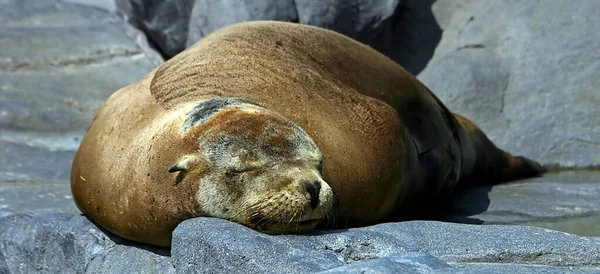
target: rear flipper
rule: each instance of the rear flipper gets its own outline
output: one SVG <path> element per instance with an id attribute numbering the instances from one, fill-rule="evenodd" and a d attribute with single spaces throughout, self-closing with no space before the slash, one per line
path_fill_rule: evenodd
<path id="1" fill-rule="evenodd" d="M 462 127 L 460 131 L 463 144 L 463 165 L 459 182 L 459 186 L 497 184 L 514 180 L 538 177 L 548 170 L 533 160 L 520 156 L 514 156 L 496 147 L 479 128 L 467 119 L 454 113 L 454 115 Z"/>
<path id="2" fill-rule="evenodd" d="M 522 156 L 513 156 L 508 153 L 504 152 L 504 156 L 508 164 L 504 169 L 500 170 L 498 175 L 501 180 L 499 183 L 503 182 L 540 176 L 548 170 L 542 166 L 538 163 L 532 160 Z"/>

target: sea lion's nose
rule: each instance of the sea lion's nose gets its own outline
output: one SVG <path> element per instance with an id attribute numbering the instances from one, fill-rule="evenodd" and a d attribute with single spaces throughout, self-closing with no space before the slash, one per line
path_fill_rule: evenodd
<path id="1" fill-rule="evenodd" d="M 321 187 L 321 183 L 318 181 L 316 181 L 312 183 L 305 183 L 304 185 L 306 189 L 310 196 L 311 209 L 315 209 L 317 207 L 319 200 L 319 195 Z"/>

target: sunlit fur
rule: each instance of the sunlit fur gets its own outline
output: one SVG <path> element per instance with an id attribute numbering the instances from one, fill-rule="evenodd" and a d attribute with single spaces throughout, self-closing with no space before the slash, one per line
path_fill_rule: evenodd
<path id="1" fill-rule="evenodd" d="M 312 230 L 320 223 L 324 223 L 333 218 L 335 198 L 331 188 L 322 178 L 319 168 L 322 163 L 322 155 L 315 143 L 301 128 L 277 114 L 262 107 L 246 103 L 226 106 L 215 113 L 207 120 L 191 128 L 182 128 L 182 135 L 198 132 L 198 155 L 184 155 L 181 160 L 191 170 L 197 162 L 207 163 L 199 179 L 199 190 L 196 196 L 204 214 L 237 222 L 266 233 L 292 233 Z M 315 208 L 311 208 L 311 197 L 303 184 L 320 182 L 319 202 Z"/>

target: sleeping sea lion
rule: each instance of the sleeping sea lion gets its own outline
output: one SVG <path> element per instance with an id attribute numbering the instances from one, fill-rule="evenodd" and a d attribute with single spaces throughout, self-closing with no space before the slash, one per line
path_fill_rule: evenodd
<path id="1" fill-rule="evenodd" d="M 446 198 L 457 188 L 476 184 L 495 183 L 541 175 L 545 169 L 530 159 L 513 156 L 499 149 L 470 121 L 449 111 L 422 83 L 396 63 L 369 47 L 332 31 L 300 24 L 277 22 L 249 22 L 226 27 L 211 34 L 154 70 L 141 80 L 114 93 L 100 109 L 80 145 L 72 165 L 71 184 L 74 200 L 81 211 L 110 231 L 127 239 L 162 246 L 170 246 L 172 230 L 184 219 L 200 216 L 209 216 L 227 219 L 267 233 L 293 233 L 309 231 L 321 224 L 331 228 L 363 226 L 401 218 L 415 212 L 414 202 Z"/>

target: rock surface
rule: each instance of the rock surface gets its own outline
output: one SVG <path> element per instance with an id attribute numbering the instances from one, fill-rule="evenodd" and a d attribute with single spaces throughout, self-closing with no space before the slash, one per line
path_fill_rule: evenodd
<path id="1" fill-rule="evenodd" d="M 525 155 L 548 165 L 558 165 L 564 167 L 581 167 L 600 166 L 600 73 L 600 33 L 596 26 L 600 25 L 600 5 L 593 1 L 511 1 L 439 0 L 433 6 L 433 12 L 443 31 L 443 36 L 430 62 L 418 78 L 431 88 L 450 109 L 474 120 L 493 141 L 510 152 Z"/>
<path id="2" fill-rule="evenodd" d="M 149 48 L 142 33 L 133 28 L 113 14 L 98 8 L 47 0 L 4 0 L 0 4 L 0 101 L 0 181 L 68 181 L 72 158 L 86 129 L 100 106 L 110 94 L 122 87 L 138 80 L 162 62 L 161 57 Z"/>
<path id="3" fill-rule="evenodd" d="M 116 5 L 115 1 L 122 1 L 120 0 L 61 0 L 62 2 L 73 3 L 83 5 L 91 6 L 101 8 L 112 12 L 116 11 Z"/>
<path id="4" fill-rule="evenodd" d="M 169 264 L 166 250 L 140 246 L 134 247 L 115 236 L 108 236 L 85 217 L 71 214 L 37 214 L 33 215 L 19 214 L 0 218 L 0 273 L 125 273 L 133 270 L 145 273 L 174 273 L 173 266 Z"/>
<path id="5" fill-rule="evenodd" d="M 298 16 L 295 1 L 291 0 L 268 1 L 260 0 L 204 0 L 195 2 L 189 22 L 189 32 L 187 37 L 186 47 L 189 47 L 210 33 L 223 27 L 237 23 L 248 21 L 263 20 L 270 20 L 294 22 L 298 22 Z M 214 14 L 219 14 L 222 16 L 214 16 Z"/>
<path id="6" fill-rule="evenodd" d="M 185 47 L 188 35 L 188 25 L 191 13 L 195 0 L 173 0 L 169 1 L 159 0 L 118 0 L 116 3 L 118 13 L 123 17 L 131 24 L 145 33 L 152 44 L 165 58 L 169 58 L 182 51 Z"/>
<path id="7" fill-rule="evenodd" d="M 276 1 L 254 0 L 205 0 L 201 1 L 191 0 L 157 1 L 123 0 L 117 2 L 117 9 L 131 24 L 145 32 L 158 50 L 168 59 L 217 29 L 236 23 L 255 20 L 272 20 L 294 22 L 328 28 L 349 36 L 368 44 L 400 63 L 413 73 L 419 73 L 431 57 L 435 48 L 441 37 L 441 30 L 435 21 L 430 9 L 434 0 L 387 0 L 383 1 L 347 0 L 288 0 Z"/>
<path id="8" fill-rule="evenodd" d="M 537 226 L 588 236 L 600 236 L 600 183 L 600 173 L 596 172 L 570 171 L 548 174 L 544 177 L 489 187 L 481 187 L 470 189 L 456 195 L 450 210 L 452 213 L 444 218 L 448 221 L 487 224 L 520 224 Z"/>
<path id="9" fill-rule="evenodd" d="M 424 221 L 382 224 L 374 226 L 338 231 L 318 232 L 311 235 L 292 235 L 274 236 L 262 234 L 238 224 L 219 219 L 198 218 L 185 221 L 175 230 L 172 250 L 138 245 L 104 232 L 83 216 L 55 214 L 20 215 L 0 217 L 0 273 L 62 272 L 75 273 L 120 273 L 135 270 L 139 272 L 150 273 L 284 273 L 358 273 L 371 272 L 396 273 L 400 272 L 413 273 L 496 273 L 500 272 L 541 273 L 562 273 L 567 272 L 596 273 L 600 271 L 600 238 L 587 238 L 539 228 L 520 226 L 481 226 Z"/>

